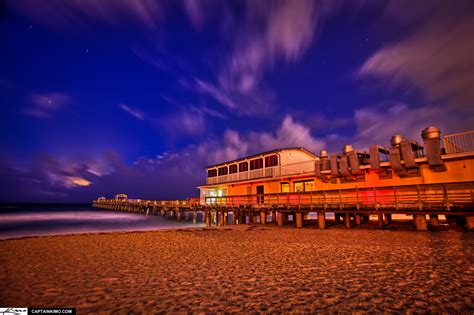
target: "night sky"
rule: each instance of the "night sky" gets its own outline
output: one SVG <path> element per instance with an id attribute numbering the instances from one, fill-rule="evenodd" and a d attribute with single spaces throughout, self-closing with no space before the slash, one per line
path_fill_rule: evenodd
<path id="1" fill-rule="evenodd" d="M 291 146 L 303 146 L 317 154 L 322 149 L 340 152 L 343 145 L 350 142 L 356 149 L 365 149 L 371 144 L 388 145 L 389 136 L 398 133 L 418 141 L 423 127 L 434 125 L 449 133 L 474 129 L 474 1 L 407 1 L 256 1 L 55 0 L 0 0 L 0 118 L 0 202 L 88 202 L 100 196 L 112 197 L 117 193 L 127 193 L 131 198 L 170 199 L 198 196 L 197 186 L 205 182 L 204 166 L 267 150 Z"/>

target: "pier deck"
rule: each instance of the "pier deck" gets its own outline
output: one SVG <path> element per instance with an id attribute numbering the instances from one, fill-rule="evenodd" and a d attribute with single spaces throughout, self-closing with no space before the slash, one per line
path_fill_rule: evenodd
<path id="1" fill-rule="evenodd" d="M 198 199 L 177 200 L 171 201 L 145 200 L 98 200 L 93 203 L 94 207 L 119 211 L 138 212 L 171 217 L 180 220 L 184 219 L 189 220 L 192 212 L 193 222 L 197 223 L 198 213 L 208 226 L 228 224 L 228 214 L 232 213 L 232 223 L 237 224 L 255 223 L 260 219 L 260 223 L 265 224 L 269 215 L 272 221 L 282 225 L 290 223 L 290 215 L 298 228 L 302 228 L 308 214 L 314 212 L 318 213 L 318 224 L 321 229 L 325 228 L 326 213 L 334 213 L 336 222 L 345 224 L 348 228 L 368 221 L 370 215 L 378 215 L 379 227 L 383 228 L 392 223 L 392 214 L 413 215 L 414 222 L 418 230 L 428 230 L 427 215 L 431 226 L 439 225 L 438 215 L 444 215 L 450 226 L 462 226 L 469 230 L 474 230 L 474 182 L 458 182 L 442 184 L 428 184 L 348 189 L 329 190 L 294 193 L 280 193 L 214 197 L 205 197 L 203 203 Z"/>

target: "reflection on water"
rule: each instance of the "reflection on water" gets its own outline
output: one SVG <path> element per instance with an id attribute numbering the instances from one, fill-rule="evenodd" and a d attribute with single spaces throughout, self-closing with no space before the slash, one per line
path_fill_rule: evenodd
<path id="1" fill-rule="evenodd" d="M 140 214 L 91 209 L 65 209 L 18 209 L 18 211 L 10 211 L 0 213 L 0 239 L 6 239 L 30 236 L 56 235 L 67 234 L 119 231 L 136 231 L 155 230 L 175 228 L 198 227 L 203 226 L 203 223 L 192 224 L 192 221 L 178 221 L 164 218 L 160 216 L 147 216 Z"/>

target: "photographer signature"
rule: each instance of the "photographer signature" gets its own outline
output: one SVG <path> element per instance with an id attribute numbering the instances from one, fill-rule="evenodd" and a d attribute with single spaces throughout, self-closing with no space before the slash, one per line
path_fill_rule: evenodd
<path id="1" fill-rule="evenodd" d="M 9 314 L 9 315 L 13 314 L 14 315 L 19 315 L 24 314 L 28 311 L 27 310 L 26 308 L 7 308 L 5 309 L 0 309 L 0 315 L 5 315 Z"/>

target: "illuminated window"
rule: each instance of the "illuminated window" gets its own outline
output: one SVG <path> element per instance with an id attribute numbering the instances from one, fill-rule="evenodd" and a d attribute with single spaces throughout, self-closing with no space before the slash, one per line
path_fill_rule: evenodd
<path id="1" fill-rule="evenodd" d="M 237 164 L 233 164 L 229 166 L 229 174 L 237 173 Z"/>
<path id="2" fill-rule="evenodd" d="M 228 173 L 228 168 L 226 167 L 222 167 L 218 169 L 218 175 L 220 176 L 229 174 Z"/>
<path id="3" fill-rule="evenodd" d="M 278 155 L 274 154 L 276 155 L 266 156 L 265 159 L 265 167 L 270 167 L 279 165 L 278 164 Z"/>
<path id="4" fill-rule="evenodd" d="M 302 182 L 296 182 L 298 183 L 294 183 L 294 191 L 297 192 L 303 192 L 304 190 L 304 183 Z"/>
<path id="5" fill-rule="evenodd" d="M 210 169 L 212 170 L 208 170 L 208 177 L 216 177 L 217 175 L 217 169 Z"/>
<path id="6" fill-rule="evenodd" d="M 289 183 L 288 183 L 284 182 L 286 183 L 281 183 L 281 192 L 284 193 L 290 192 L 290 187 Z"/>
<path id="7" fill-rule="evenodd" d="M 259 158 L 250 161 L 250 170 L 260 169 L 263 168 L 263 158 Z"/>
<path id="8" fill-rule="evenodd" d="M 310 180 L 306 181 L 294 182 L 294 191 L 296 192 L 313 191 L 314 189 L 314 180 Z"/>
<path id="9" fill-rule="evenodd" d="M 239 163 L 239 172 L 244 172 L 248 171 L 248 162 L 243 162 Z"/>

